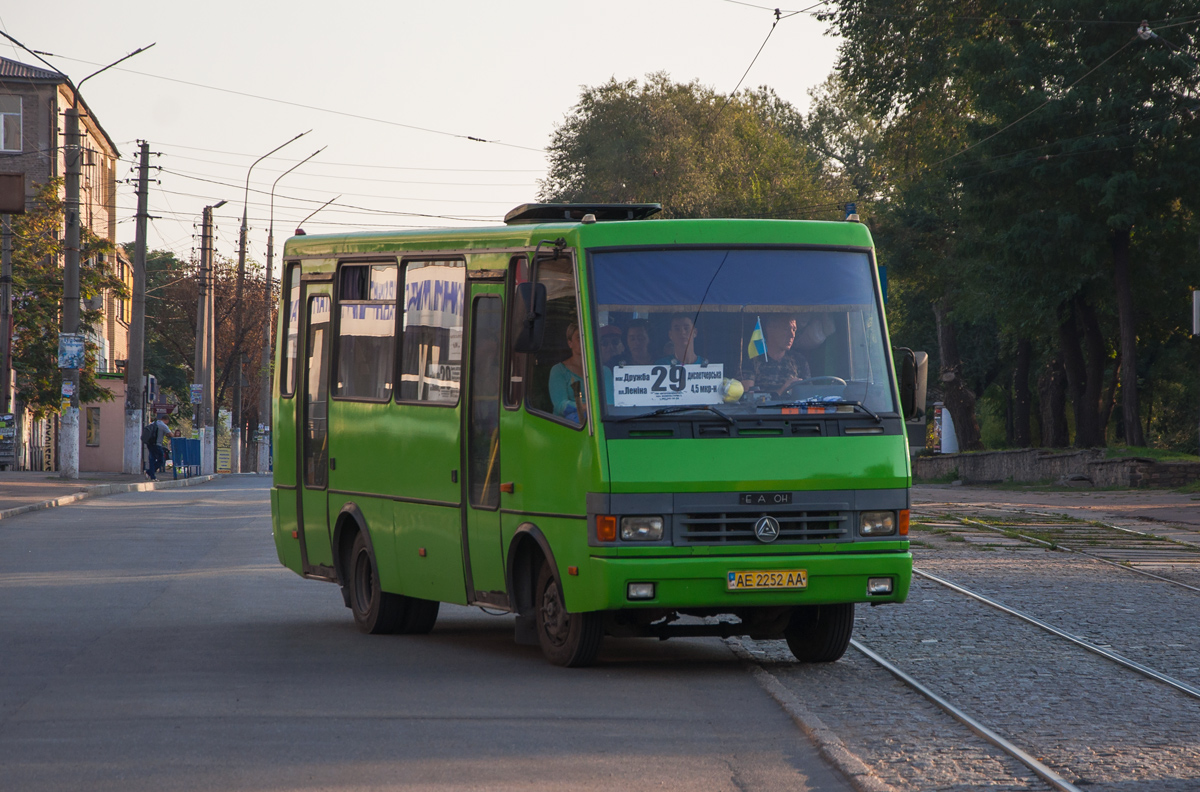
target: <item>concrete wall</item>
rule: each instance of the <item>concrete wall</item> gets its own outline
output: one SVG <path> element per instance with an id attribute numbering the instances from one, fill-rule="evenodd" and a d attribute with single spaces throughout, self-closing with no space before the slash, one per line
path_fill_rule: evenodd
<path id="1" fill-rule="evenodd" d="M 917 480 L 932 480 L 952 477 L 965 483 L 1038 482 L 1070 482 L 1098 487 L 1179 487 L 1200 480 L 1200 463 L 1161 463 L 1154 460 L 1134 457 L 1106 459 L 1104 449 L 1086 449 L 1062 453 L 1052 453 L 1036 449 L 925 456 L 914 458 L 913 475 Z"/>

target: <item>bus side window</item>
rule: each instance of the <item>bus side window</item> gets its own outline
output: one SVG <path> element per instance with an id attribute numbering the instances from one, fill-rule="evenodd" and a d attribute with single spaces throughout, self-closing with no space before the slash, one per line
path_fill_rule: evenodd
<path id="1" fill-rule="evenodd" d="M 513 346 L 528 309 L 527 305 L 517 297 L 516 286 L 529 281 L 528 259 L 524 256 L 514 256 L 510 261 L 511 284 L 510 295 L 508 333 L 508 345 L 509 351 L 504 402 L 506 409 L 517 409 L 525 397 L 525 380 L 528 375 L 529 354 L 515 351 Z"/>
<path id="2" fill-rule="evenodd" d="M 537 282 L 545 285 L 547 293 L 545 332 L 541 350 L 531 354 L 532 358 L 526 390 L 527 407 L 531 411 L 555 416 L 576 424 L 581 423 L 578 407 L 581 401 L 574 398 L 575 384 L 582 388 L 578 375 L 570 371 L 567 361 L 573 356 L 568 336 L 576 336 L 579 332 L 573 261 L 567 259 L 541 260 L 537 267 Z M 557 392 L 559 404 L 551 397 L 552 387 Z"/>
<path id="3" fill-rule="evenodd" d="M 283 289 L 286 296 L 284 326 L 284 335 L 286 343 L 282 364 L 283 368 L 280 378 L 280 396 L 287 398 L 295 394 L 298 348 L 298 338 L 300 294 L 300 283 L 299 278 L 300 268 L 299 264 L 290 264 L 286 270 Z"/>
<path id="4" fill-rule="evenodd" d="M 395 264 L 341 265 L 338 281 L 339 316 L 334 353 L 337 371 L 333 389 L 335 397 L 373 401 L 388 401 L 392 396 L 394 351 L 397 268 Z"/>
<path id="5" fill-rule="evenodd" d="M 463 260 L 435 260 L 431 261 L 407 261 L 404 265 L 404 291 L 402 325 L 401 374 L 397 400 L 454 406 L 458 401 L 460 385 L 463 343 L 463 321 L 466 297 L 466 266 Z"/>

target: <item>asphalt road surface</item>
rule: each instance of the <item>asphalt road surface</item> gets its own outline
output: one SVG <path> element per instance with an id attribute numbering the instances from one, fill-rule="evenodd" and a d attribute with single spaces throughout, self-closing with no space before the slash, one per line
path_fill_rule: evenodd
<path id="1" fill-rule="evenodd" d="M 560 669 L 546 664 L 537 649 L 513 644 L 511 617 L 492 617 L 474 609 L 446 606 L 431 636 L 364 636 L 357 632 L 335 586 L 301 579 L 278 565 L 271 537 L 267 481 L 237 476 L 194 488 L 113 496 L 13 518 L 0 524 L 0 790 L 205 790 L 512 789 L 849 790 L 847 783 L 819 759 L 811 745 L 719 640 L 610 641 L 592 669 Z"/>

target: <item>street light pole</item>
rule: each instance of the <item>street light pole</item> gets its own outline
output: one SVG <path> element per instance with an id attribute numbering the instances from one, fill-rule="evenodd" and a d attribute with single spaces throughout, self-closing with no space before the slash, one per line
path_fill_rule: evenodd
<path id="1" fill-rule="evenodd" d="M 260 363 L 259 429 L 257 448 L 257 472 L 264 475 L 270 472 L 271 423 L 271 336 L 272 332 L 271 319 L 273 300 L 273 255 L 274 251 L 273 220 L 275 190 L 280 180 L 316 156 L 328 147 L 322 147 L 281 174 L 272 185 L 270 197 L 270 208 L 264 286 L 264 300 L 265 312 L 262 349 Z"/>
<path id="2" fill-rule="evenodd" d="M 81 151 L 79 107 L 81 86 L 89 79 L 153 46 L 141 48 L 88 75 L 76 85 L 63 75 L 72 91 L 72 103 L 66 112 L 65 137 L 65 223 L 62 325 L 62 335 L 79 342 L 80 318 L 80 258 L 81 236 L 80 197 Z M 79 472 L 79 427 L 80 367 L 84 361 L 68 360 L 69 365 L 61 369 L 63 402 L 60 421 L 59 446 L 60 477 L 64 479 L 77 479 Z M 132 385 L 140 389 L 141 382 Z"/>
<path id="3" fill-rule="evenodd" d="M 250 176 L 255 166 L 260 162 L 311 131 L 310 130 L 295 136 L 254 161 L 248 170 L 246 180 L 244 195 L 244 207 L 239 236 L 238 266 L 235 293 L 235 322 L 233 352 L 232 356 L 234 393 L 233 394 L 231 434 L 231 473 L 241 473 L 242 437 L 242 383 L 243 301 L 248 223 L 248 197 Z"/>

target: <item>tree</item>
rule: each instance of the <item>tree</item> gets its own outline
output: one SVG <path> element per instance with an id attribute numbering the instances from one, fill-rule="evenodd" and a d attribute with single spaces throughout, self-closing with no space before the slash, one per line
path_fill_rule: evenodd
<path id="1" fill-rule="evenodd" d="M 39 187 L 32 202 L 32 210 L 13 221 L 13 364 L 16 375 L 17 397 L 37 419 L 60 409 L 62 377 L 58 364 L 58 339 L 61 327 L 63 276 L 62 272 L 64 203 L 59 194 L 63 182 L 56 178 Z M 80 332 L 91 336 L 103 312 L 93 305 L 93 298 L 106 292 L 127 297 L 123 282 L 114 274 L 109 259 L 113 252 L 112 243 L 98 237 L 85 226 L 81 230 L 80 273 Z M 99 385 L 95 374 L 98 346 L 89 340 L 86 345 L 86 364 L 80 375 L 80 403 L 111 401 L 113 393 Z"/>
<path id="2" fill-rule="evenodd" d="M 796 136 L 800 114 L 767 89 L 724 97 L 696 82 L 680 84 L 660 73 L 648 75 L 645 82 L 611 80 L 604 85 L 584 89 L 579 102 L 551 137 L 549 174 L 540 186 L 543 201 L 597 202 L 662 202 L 664 217 L 804 217 L 835 214 L 838 197 L 829 195 L 810 156 Z"/>
<path id="3" fill-rule="evenodd" d="M 158 376 L 162 389 L 173 394 L 179 404 L 189 404 L 191 383 L 195 382 L 195 347 L 199 284 L 199 269 L 196 263 L 181 261 L 170 251 L 152 251 L 147 257 L 146 371 Z M 215 405 L 229 408 L 235 359 L 244 355 L 251 361 L 257 360 L 264 322 L 274 322 L 275 303 L 264 305 L 262 283 L 263 269 L 249 260 L 243 298 L 243 337 L 235 339 L 231 331 L 235 324 L 236 263 L 219 256 L 214 259 L 214 278 L 216 340 Z M 256 426 L 258 421 L 258 397 L 261 384 L 260 372 L 247 366 L 243 394 L 246 404 L 243 414 L 248 426 Z"/>
<path id="4" fill-rule="evenodd" d="M 1129 444 L 1141 444 L 1138 355 L 1146 350 L 1146 311 L 1137 309 L 1154 288 L 1150 271 L 1177 283 L 1169 267 L 1149 266 L 1149 254 L 1196 204 L 1200 156 L 1187 109 L 1195 103 L 1196 64 L 1167 45 L 1136 36 L 1136 24 L 1095 24 L 1111 20 L 1184 17 L 1193 10 L 1180 0 L 1163 0 L 1148 7 L 1120 1 L 945 0 L 841 0 L 827 18 L 845 39 L 839 63 L 842 78 L 889 134 L 932 103 L 958 106 L 949 134 L 957 143 L 921 166 L 932 175 L 941 174 L 959 214 L 955 250 L 964 273 L 958 306 L 978 318 L 994 320 L 1016 358 L 1041 346 L 1047 367 L 1042 415 L 1058 420 L 1056 387 L 1066 387 L 1076 416 L 1076 445 L 1101 445 L 1115 399 L 1123 406 L 1122 426 Z M 1172 34 L 1187 47 L 1195 44 L 1185 28 L 1173 27 Z M 906 187 L 892 180 L 888 201 L 904 195 Z M 1065 427 L 1043 427 L 1043 437 L 1062 438 Z M 1180 246 L 1173 261 L 1179 267 L 1192 255 Z M 1120 388 L 1105 376 L 1109 367 L 1120 372 Z"/>

